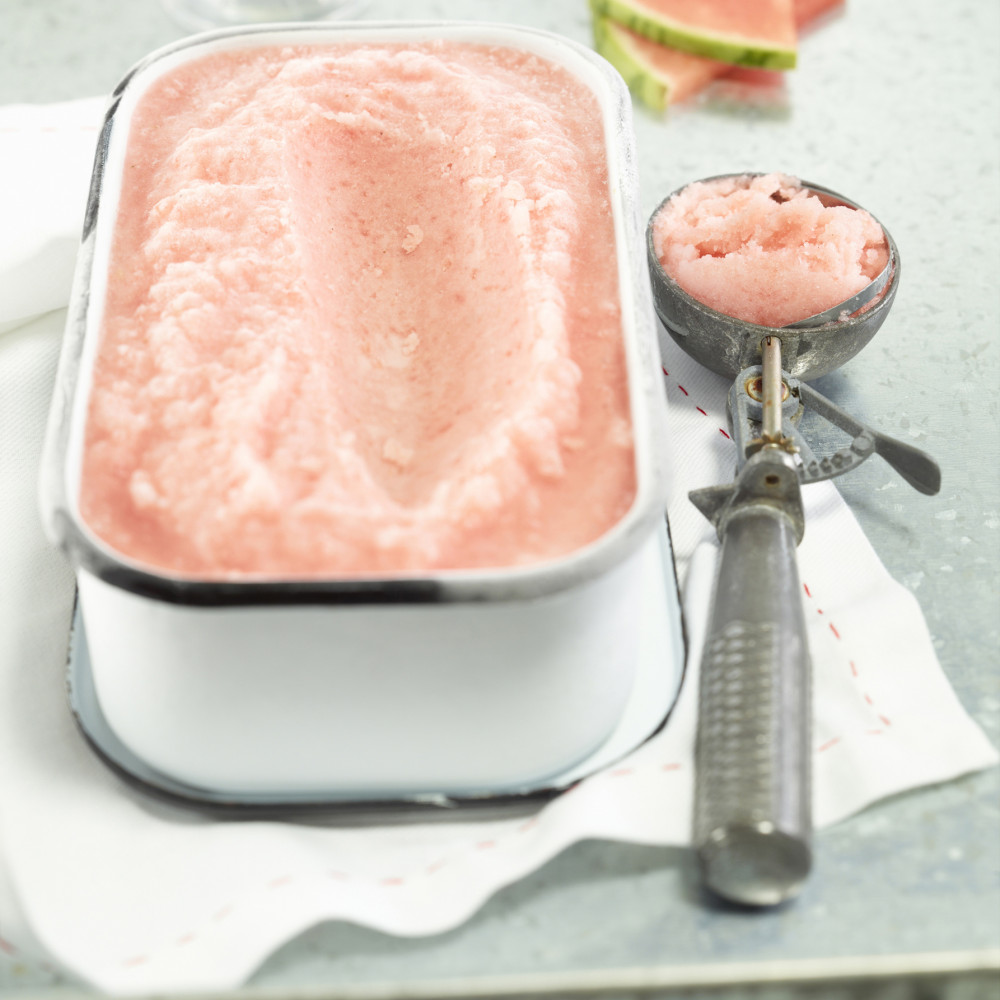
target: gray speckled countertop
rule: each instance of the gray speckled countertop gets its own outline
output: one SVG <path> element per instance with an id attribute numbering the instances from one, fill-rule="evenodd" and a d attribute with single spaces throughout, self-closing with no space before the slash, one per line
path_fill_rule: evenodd
<path id="1" fill-rule="evenodd" d="M 746 108 L 715 100 L 659 115 L 636 111 L 644 207 L 649 213 L 665 194 L 691 179 L 741 169 L 782 169 L 831 186 L 870 208 L 894 235 L 904 260 L 903 278 L 894 311 L 876 340 L 844 369 L 817 382 L 818 388 L 852 413 L 935 454 L 943 469 L 943 489 L 931 499 L 910 490 L 885 465 L 870 462 L 837 483 L 890 572 L 914 592 L 924 611 L 940 661 L 964 705 L 995 744 L 1000 743 L 1000 433 L 1000 5 L 993 0 L 850 0 L 848 11 L 803 39 L 798 68 L 779 106 Z M 592 842 L 578 845 L 495 898 L 461 928 L 426 939 L 402 940 L 341 923 L 316 928 L 286 945 L 253 977 L 246 992 L 336 994 L 371 983 L 388 984 L 384 996 L 413 991 L 489 992 L 494 977 L 518 976 L 523 994 L 584 987 L 570 979 L 579 970 L 622 970 L 585 986 L 621 996 L 672 990 L 670 969 L 713 966 L 719 979 L 768 980 L 875 968 L 871 957 L 904 956 L 937 970 L 982 964 L 982 951 L 1000 948 L 1000 816 L 997 769 L 886 801 L 818 835 L 816 872 L 795 906 L 755 915 L 712 907 L 699 895 L 684 851 Z M 0 10 L 0 103 L 59 100 L 107 92 L 133 61 L 181 34 L 153 0 L 3 0 Z M 530 24 L 589 40 L 586 0 L 370 0 L 368 16 L 485 18 Z M 72 985 L 0 951 L 0 992 L 68 995 Z M 997 983 L 965 979 L 952 983 L 964 996 L 997 995 Z M 838 961 L 825 972 L 807 963 L 818 958 Z M 799 986 L 797 995 L 819 996 L 820 987 Z"/>

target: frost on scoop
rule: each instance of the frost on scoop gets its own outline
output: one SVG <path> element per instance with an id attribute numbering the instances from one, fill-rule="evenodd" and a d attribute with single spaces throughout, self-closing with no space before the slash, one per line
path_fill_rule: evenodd
<path id="1" fill-rule="evenodd" d="M 764 326 L 781 327 L 829 309 L 860 291 L 882 271 L 888 260 L 888 242 L 880 224 L 865 211 L 844 206 L 827 207 L 794 178 L 779 173 L 762 176 L 737 176 L 692 183 L 668 201 L 653 221 L 654 250 L 665 272 L 693 297 L 724 314 Z"/>

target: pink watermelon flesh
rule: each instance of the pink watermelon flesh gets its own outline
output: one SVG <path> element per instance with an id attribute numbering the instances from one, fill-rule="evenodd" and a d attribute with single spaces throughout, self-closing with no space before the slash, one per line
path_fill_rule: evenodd
<path id="1" fill-rule="evenodd" d="M 652 15 L 698 34 L 764 39 L 793 50 L 797 41 L 791 0 L 634 0 L 633 5 L 638 12 L 648 12 Z"/>
<path id="2" fill-rule="evenodd" d="M 844 7 L 846 0 L 794 0 L 794 15 L 797 34 L 802 35 L 814 27 L 836 9 Z M 734 66 L 729 68 L 725 74 L 727 78 L 748 84 L 768 88 L 782 87 L 786 76 L 783 71 Z"/>

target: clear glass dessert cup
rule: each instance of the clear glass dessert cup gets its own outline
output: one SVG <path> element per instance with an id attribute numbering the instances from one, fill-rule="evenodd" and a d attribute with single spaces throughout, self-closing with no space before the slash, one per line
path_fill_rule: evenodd
<path id="1" fill-rule="evenodd" d="M 186 29 L 196 31 L 247 24 L 322 20 L 332 18 L 347 19 L 360 15 L 365 5 L 365 0 L 160 0 L 169 17 Z"/>

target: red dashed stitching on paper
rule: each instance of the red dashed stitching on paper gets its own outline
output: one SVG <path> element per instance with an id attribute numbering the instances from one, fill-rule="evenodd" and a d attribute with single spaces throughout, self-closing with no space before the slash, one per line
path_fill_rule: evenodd
<path id="1" fill-rule="evenodd" d="M 877 711 L 873 701 L 866 692 L 862 692 L 866 702 L 876 713 L 878 718 L 886 728 L 890 727 L 891 723 L 887 716 Z M 837 737 L 828 741 L 817 748 L 817 752 L 822 752 L 835 746 L 841 742 L 841 738 Z M 841 635 L 834 622 L 830 621 L 828 625 L 832 635 L 838 640 L 842 639 Z M 853 679 L 859 679 L 858 669 L 853 659 L 849 664 Z M 686 397 L 691 398 L 688 390 L 678 382 L 674 382 L 675 387 Z M 813 599 L 812 593 L 807 583 L 803 583 L 803 587 L 806 597 Z M 884 729 L 867 730 L 868 735 L 879 735 L 885 733 Z M 732 440 L 731 436 L 724 428 L 718 427 L 719 432 L 728 440 Z M 662 374 L 668 379 L 672 378 L 665 365 L 661 365 Z M 709 415 L 705 409 L 695 404 L 695 410 L 705 416 Z M 628 773 L 625 769 L 611 772 L 612 777 Z M 817 614 L 822 615 L 826 614 L 822 608 L 815 608 Z M 663 770 L 671 769 L 669 765 L 664 765 Z"/>
<path id="2" fill-rule="evenodd" d="M 861 691 L 862 696 L 867 705 L 872 708 L 880 722 L 886 727 L 891 727 L 891 722 L 886 715 L 878 711 L 874 701 L 868 692 Z M 848 663 L 851 675 L 855 680 L 859 680 L 859 672 L 855 661 L 849 659 Z M 821 752 L 841 742 L 839 736 L 817 748 L 817 752 Z M 841 640 L 842 636 L 833 621 L 828 623 L 831 632 L 836 639 Z M 807 598 L 814 600 L 813 595 L 807 583 L 803 582 L 803 590 Z M 873 729 L 867 731 L 867 735 L 877 735 L 885 733 L 885 729 Z M 815 610 L 817 614 L 824 615 L 823 609 L 816 606 Z"/>
<path id="3" fill-rule="evenodd" d="M 674 382 L 676 388 L 686 397 L 691 397 L 688 391 L 682 384 Z M 732 440 L 731 435 L 723 428 L 719 426 L 718 431 L 728 440 Z M 709 416 L 708 412 L 703 408 L 695 404 L 695 409 L 701 414 L 705 416 Z M 670 374 L 666 367 L 661 364 L 661 370 L 666 378 L 670 378 Z"/>
<path id="4" fill-rule="evenodd" d="M 891 722 L 887 716 L 877 711 L 875 704 L 867 692 L 862 692 L 865 701 L 876 713 L 878 720 L 887 728 L 891 726 Z M 841 738 L 837 737 L 826 742 L 817 748 L 817 752 L 823 752 L 841 743 Z M 828 626 L 832 635 L 838 640 L 843 639 L 834 621 L 829 621 Z M 852 659 L 849 663 L 852 677 L 859 681 L 859 672 L 855 663 Z M 678 382 L 674 382 L 676 389 L 680 391 L 684 397 L 690 398 L 690 392 Z M 807 583 L 803 583 L 803 587 L 806 597 L 812 600 L 813 595 Z M 882 735 L 886 729 L 873 729 L 867 731 L 867 735 Z M 617 771 L 610 772 L 612 776 L 620 776 L 630 772 L 626 769 L 621 769 Z M 731 440 L 731 436 L 724 428 L 718 427 L 719 431 L 726 439 Z M 702 415 L 708 416 L 707 410 L 695 404 L 695 409 Z M 669 370 L 662 364 L 661 369 L 666 378 L 671 379 Z M 820 615 L 825 615 L 824 609 L 817 607 L 815 612 Z M 663 770 L 669 769 L 669 765 L 664 765 Z"/>
<path id="5" fill-rule="evenodd" d="M 888 728 L 892 725 L 887 716 L 878 711 L 873 700 L 867 692 L 862 691 L 865 701 L 876 714 L 882 725 Z M 835 737 L 816 749 L 818 753 L 828 750 L 841 742 L 841 737 Z M 827 623 L 834 638 L 839 640 L 843 639 L 835 623 L 831 621 Z M 854 661 L 850 659 L 851 676 L 856 680 L 860 680 L 857 666 Z M 813 601 L 813 595 L 808 583 L 803 583 L 802 588 L 809 599 Z M 684 396 L 690 398 L 690 393 L 678 382 L 673 382 Z M 869 729 L 867 735 L 876 736 L 884 733 L 886 729 Z M 728 440 L 733 440 L 725 428 L 719 427 L 719 433 Z M 665 364 L 659 367 L 667 379 L 672 378 Z M 699 406 L 695 405 L 695 409 L 704 416 L 708 416 L 707 412 Z M 822 608 L 815 608 L 816 613 L 820 615 L 826 614 Z"/>
<path id="6" fill-rule="evenodd" d="M 402 876 L 391 876 L 379 879 L 375 883 L 378 887 L 392 888 L 404 885 L 409 880 Z M 216 911 L 210 919 L 218 924 L 235 912 L 236 905 L 230 902 Z M 123 960 L 120 965 L 125 968 L 137 967 L 150 962 L 150 955 L 133 955 Z M 296 879 L 292 874 L 284 874 L 265 883 L 267 888 L 273 889 L 293 883 Z M 442 858 L 425 868 L 423 874 L 430 877 L 449 866 L 450 858 Z M 530 833 L 539 823 L 539 816 L 533 816 L 518 826 L 514 831 L 515 835 Z M 187 931 L 174 940 L 174 947 L 182 947 L 195 941 L 200 935 L 195 931 Z M 608 776 L 623 777 L 642 773 L 648 769 L 627 767 L 606 772 Z M 333 868 L 325 872 L 327 877 L 336 881 L 349 881 L 352 877 L 347 873 Z M 500 842 L 494 839 L 477 842 L 471 846 L 478 851 L 500 847 Z M 680 762 L 668 762 L 656 766 L 658 770 L 664 772 L 678 772 L 682 767 Z M 13 952 L 13 946 L 0 937 L 0 950 Z"/>

